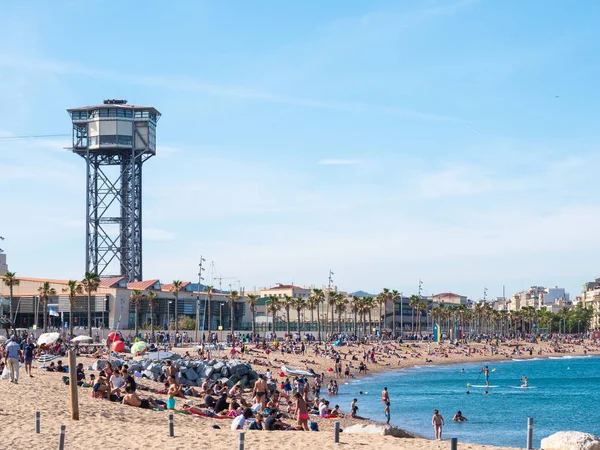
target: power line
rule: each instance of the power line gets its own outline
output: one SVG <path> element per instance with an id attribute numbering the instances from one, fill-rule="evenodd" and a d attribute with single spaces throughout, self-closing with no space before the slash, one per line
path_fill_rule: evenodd
<path id="1" fill-rule="evenodd" d="M 71 135 L 69 134 L 49 134 L 45 135 L 34 135 L 12 136 L 0 136 L 0 140 L 9 140 L 28 139 L 46 138 L 53 137 L 66 137 Z"/>

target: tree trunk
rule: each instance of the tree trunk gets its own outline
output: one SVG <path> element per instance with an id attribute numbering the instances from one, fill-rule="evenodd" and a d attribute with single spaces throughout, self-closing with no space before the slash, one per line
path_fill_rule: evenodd
<path id="1" fill-rule="evenodd" d="M 10 314 L 9 318 L 11 321 L 12 326 L 13 330 L 13 335 L 16 335 L 16 313 L 13 317 L 13 286 L 12 283 L 9 287 L 9 297 L 10 305 L 9 314 Z"/>
<path id="2" fill-rule="evenodd" d="M 178 310 L 178 296 L 179 295 L 175 294 L 174 309 L 175 309 L 174 313 L 175 325 L 175 333 L 177 334 L 179 331 Z"/>
<path id="3" fill-rule="evenodd" d="M 321 340 L 321 331 L 320 312 L 320 307 L 318 302 L 317 304 L 317 317 L 318 333 L 318 337 L 319 343 Z"/>
<path id="4" fill-rule="evenodd" d="M 150 318 L 151 332 L 152 340 L 154 343 L 155 339 L 154 320 L 154 307 L 152 303 L 150 305 L 150 311 L 151 315 Z"/>
<path id="5" fill-rule="evenodd" d="M 297 317 L 298 329 L 298 333 L 301 339 L 301 328 L 300 311 L 302 310 L 298 309 L 297 310 Z"/>
<path id="6" fill-rule="evenodd" d="M 354 312 L 354 316 L 353 333 L 356 338 L 357 336 L 357 312 L 355 308 Z"/>
<path id="7" fill-rule="evenodd" d="M 47 331 L 48 322 L 47 309 L 48 309 L 47 304 L 48 302 L 46 297 L 43 302 L 44 306 L 43 319 L 43 329 L 45 334 Z"/>
<path id="8" fill-rule="evenodd" d="M 364 312 L 362 312 L 362 336 L 364 339 L 366 332 L 366 313 Z"/>
<path id="9" fill-rule="evenodd" d="M 273 314 L 272 327 L 273 337 L 274 337 L 276 332 L 275 329 L 276 312 L 274 309 Z"/>
<path id="10" fill-rule="evenodd" d="M 88 291 L 87 314 L 88 318 L 88 336 L 92 338 L 92 324 L 91 303 L 91 291 Z M 45 311 L 44 313 L 44 318 L 45 316 Z"/>
<path id="11" fill-rule="evenodd" d="M 331 316 L 331 335 L 333 335 L 334 331 L 335 314 L 334 313 L 334 303 L 332 303 L 331 308 L 332 315 Z"/>
<path id="12" fill-rule="evenodd" d="M 231 302 L 230 312 L 231 332 L 231 339 L 232 347 L 234 344 L 234 327 L 235 329 L 234 322 L 234 309 L 235 305 L 233 299 Z"/>
<path id="13" fill-rule="evenodd" d="M 69 333 L 72 338 L 73 335 L 73 301 L 70 301 L 69 321 Z"/>
<path id="14" fill-rule="evenodd" d="M 286 331 L 287 335 L 289 336 L 290 332 L 290 311 L 289 307 L 287 308 L 286 309 L 286 320 L 287 318 Z"/>
<path id="15" fill-rule="evenodd" d="M 208 317 L 207 330 L 209 342 L 210 342 L 211 333 L 212 329 L 211 330 L 212 320 L 211 321 L 212 308 L 211 302 L 212 299 L 210 295 L 208 297 L 207 295 L 208 301 L 207 313 Z"/>
<path id="16" fill-rule="evenodd" d="M 326 314 L 325 318 L 324 327 L 325 327 L 324 334 L 325 334 L 324 338 L 325 342 L 327 340 L 328 332 L 328 313 L 329 309 L 327 304 L 325 303 Z"/>
<path id="17" fill-rule="evenodd" d="M 338 332 L 341 336 L 342 331 L 341 320 L 342 315 L 342 311 L 339 311 L 338 314 Z M 339 339 L 339 336 L 338 337 Z"/>
<path id="18" fill-rule="evenodd" d="M 414 334 L 414 308 L 412 308 L 411 313 L 411 333 Z"/>
<path id="19" fill-rule="evenodd" d="M 255 316 L 256 312 L 254 308 L 251 310 L 252 316 L 252 340 L 254 340 L 255 332 Z"/>
<path id="20" fill-rule="evenodd" d="M 138 314 L 139 316 L 138 310 L 139 306 L 138 305 L 138 301 L 136 300 L 134 311 L 135 316 L 134 319 L 134 329 L 135 335 L 134 342 L 138 335 L 139 331 L 138 322 Z"/>
<path id="21" fill-rule="evenodd" d="M 392 315 L 393 319 L 392 328 L 393 339 L 397 338 L 396 337 L 396 330 L 395 311 L 395 300 L 393 300 L 392 305 Z"/>
<path id="22" fill-rule="evenodd" d="M 382 304 L 380 301 L 379 308 L 379 324 L 380 340 L 383 336 L 382 319 Z"/>

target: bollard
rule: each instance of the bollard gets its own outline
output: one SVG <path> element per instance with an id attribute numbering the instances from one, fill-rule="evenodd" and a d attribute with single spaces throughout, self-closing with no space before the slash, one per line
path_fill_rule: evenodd
<path id="1" fill-rule="evenodd" d="M 169 414 L 169 435 L 170 437 L 174 437 L 174 416 L 171 412 L 171 414 Z"/>
<path id="2" fill-rule="evenodd" d="M 59 450 L 64 450 L 65 442 L 66 427 L 65 425 L 61 425 L 60 429 L 59 440 Z"/>
<path id="3" fill-rule="evenodd" d="M 340 424 L 339 420 L 334 423 L 334 443 L 339 443 Z"/>
<path id="4" fill-rule="evenodd" d="M 457 438 L 451 438 L 451 450 L 457 450 Z"/>
<path id="5" fill-rule="evenodd" d="M 533 418 L 528 418 L 527 433 L 527 450 L 529 450 L 533 449 Z"/>
<path id="6" fill-rule="evenodd" d="M 41 432 L 40 427 L 41 429 L 41 425 L 40 420 L 41 422 L 40 416 L 40 412 L 38 411 L 36 411 L 35 416 L 35 429 L 38 434 Z"/>
<path id="7" fill-rule="evenodd" d="M 239 432 L 238 446 L 238 450 L 244 450 L 245 442 L 245 432 L 241 431 L 243 432 Z"/>

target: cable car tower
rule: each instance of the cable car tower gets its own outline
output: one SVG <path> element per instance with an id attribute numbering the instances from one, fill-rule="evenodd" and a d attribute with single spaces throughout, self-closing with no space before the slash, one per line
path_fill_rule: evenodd
<path id="1" fill-rule="evenodd" d="M 126 100 L 105 100 L 102 105 L 68 109 L 72 122 L 72 151 L 86 160 L 87 185 L 86 204 L 86 271 L 96 273 L 102 277 L 126 276 L 129 282 L 142 281 L 142 164 L 156 154 L 156 126 L 161 114 L 153 107 L 128 105 Z"/>

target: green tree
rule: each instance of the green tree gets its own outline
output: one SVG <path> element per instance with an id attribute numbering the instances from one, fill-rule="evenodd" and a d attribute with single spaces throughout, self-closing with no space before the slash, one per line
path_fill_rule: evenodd
<path id="1" fill-rule="evenodd" d="M 292 300 L 292 305 L 295 310 L 296 310 L 297 314 L 297 329 L 300 336 L 301 333 L 301 326 L 300 313 L 302 309 L 306 307 L 306 300 L 303 298 L 299 297 Z"/>
<path id="2" fill-rule="evenodd" d="M 414 327 L 415 323 L 414 322 L 414 318 L 418 303 L 420 302 L 420 297 L 416 295 L 411 295 L 409 299 L 409 306 L 411 309 L 411 333 L 414 333 Z"/>
<path id="3" fill-rule="evenodd" d="M 18 286 L 20 284 L 20 280 L 16 276 L 16 272 L 6 272 L 3 278 L 3 282 L 9 289 L 9 298 L 10 302 L 9 309 L 9 318 L 12 324 L 13 330 L 13 334 L 17 335 L 16 334 L 16 321 L 18 310 L 13 314 L 13 290 L 14 286 Z"/>
<path id="4" fill-rule="evenodd" d="M 233 290 L 227 295 L 230 308 L 231 335 L 232 343 L 233 346 L 234 340 L 234 324 L 235 326 L 234 320 L 235 314 L 234 307 L 235 309 L 235 304 L 241 297 L 238 292 L 239 291 Z"/>
<path id="5" fill-rule="evenodd" d="M 276 315 L 282 306 L 279 298 L 275 295 L 270 295 L 267 299 L 265 304 L 268 312 L 272 313 L 272 330 L 274 334 L 276 329 L 275 327 L 276 321 Z"/>
<path id="6" fill-rule="evenodd" d="M 139 332 L 138 320 L 139 316 L 139 307 L 141 303 L 144 298 L 144 293 L 140 290 L 136 289 L 131 292 L 130 297 L 130 305 L 133 305 L 134 309 L 134 332 L 136 337 L 138 336 Z"/>
<path id="7" fill-rule="evenodd" d="M 286 313 L 286 333 L 289 337 L 290 333 L 290 311 L 294 304 L 294 299 L 293 297 L 286 294 L 281 302 L 282 305 Z"/>
<path id="8" fill-rule="evenodd" d="M 92 292 L 96 292 L 100 284 L 100 280 L 99 276 L 95 273 L 91 272 L 85 272 L 84 278 L 81 282 L 84 290 L 87 294 L 87 304 L 88 336 L 92 338 L 92 325 L 91 300 L 91 296 Z"/>
<path id="9" fill-rule="evenodd" d="M 179 331 L 179 317 L 178 313 L 179 311 L 178 304 L 178 300 L 179 294 L 183 289 L 183 284 L 181 280 L 174 280 L 169 290 L 174 296 L 174 309 L 175 333 L 177 334 Z"/>
<path id="10" fill-rule="evenodd" d="M 256 307 L 260 299 L 260 295 L 251 294 L 246 295 L 247 300 L 246 300 L 252 315 L 252 335 L 254 339 L 255 333 L 255 325 Z"/>
<path id="11" fill-rule="evenodd" d="M 78 281 L 74 280 L 68 280 L 67 287 L 62 289 L 62 292 L 67 292 L 68 294 L 70 306 L 69 317 L 69 332 L 70 336 L 73 336 L 73 310 L 76 304 L 77 295 L 81 295 L 83 292 L 83 287 Z"/>
<path id="12" fill-rule="evenodd" d="M 150 311 L 150 315 L 151 335 L 154 342 L 155 340 L 155 333 L 154 314 L 154 310 L 157 305 L 158 301 L 158 296 L 154 291 L 150 291 L 147 295 L 146 297 L 148 301 Z"/>
<path id="13" fill-rule="evenodd" d="M 37 288 L 40 295 L 40 299 L 42 302 L 44 310 L 43 313 L 43 328 L 45 334 L 47 332 L 48 324 L 48 302 L 49 296 L 53 296 L 57 294 L 54 288 L 52 288 L 49 282 L 44 282 L 41 287 Z"/>
<path id="14" fill-rule="evenodd" d="M 317 314 L 318 337 L 318 340 L 321 341 L 321 332 L 320 311 L 320 304 L 324 302 L 325 298 L 325 295 L 322 289 L 313 289 L 311 296 L 316 306 Z M 311 311 L 311 321 L 312 319 L 312 309 Z"/>

